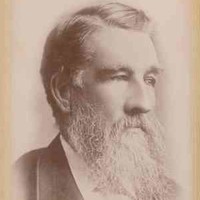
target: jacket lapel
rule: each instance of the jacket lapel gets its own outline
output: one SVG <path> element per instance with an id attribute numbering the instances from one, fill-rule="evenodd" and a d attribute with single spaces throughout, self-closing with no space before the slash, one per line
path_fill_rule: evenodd
<path id="1" fill-rule="evenodd" d="M 57 136 L 49 146 L 41 155 L 38 161 L 37 166 L 37 200 L 83 200 L 83 198 L 76 184 L 71 171 L 63 149 L 60 140 L 59 136 Z"/>

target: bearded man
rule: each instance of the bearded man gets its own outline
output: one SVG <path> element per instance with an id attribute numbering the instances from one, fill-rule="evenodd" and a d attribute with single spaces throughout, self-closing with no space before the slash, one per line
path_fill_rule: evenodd
<path id="1" fill-rule="evenodd" d="M 75 13 L 69 18 L 65 18 L 59 22 L 49 35 L 45 46 L 41 69 L 42 78 L 48 101 L 52 108 L 60 133 L 47 148 L 36 150 L 28 153 L 18 160 L 15 168 L 19 169 L 17 179 L 21 186 L 18 191 L 19 199 L 32 200 L 110 200 L 114 199 L 139 200 L 171 200 L 177 197 L 177 186 L 167 173 L 165 162 L 165 151 L 162 128 L 154 113 L 155 109 L 155 90 L 158 76 L 163 70 L 159 63 L 156 49 L 154 24 L 150 18 L 141 10 L 119 3 L 108 3 L 84 8 Z"/>

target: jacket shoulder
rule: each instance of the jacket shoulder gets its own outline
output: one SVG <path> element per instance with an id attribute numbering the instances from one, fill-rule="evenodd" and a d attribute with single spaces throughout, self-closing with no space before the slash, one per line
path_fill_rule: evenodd
<path id="1" fill-rule="evenodd" d="M 23 155 L 15 162 L 14 166 L 14 170 L 20 171 L 25 170 L 25 171 L 30 169 L 36 167 L 38 159 L 39 159 L 40 155 L 44 152 L 46 148 L 42 148 L 40 149 L 34 150 L 27 153 Z"/>
<path id="2" fill-rule="evenodd" d="M 36 199 L 37 181 L 37 164 L 41 154 L 45 151 L 46 148 L 41 148 L 43 149 L 34 150 L 27 153 L 20 157 L 15 163 L 13 168 L 14 186 L 14 193 L 15 197 L 14 200 L 17 196 L 17 199 L 30 200 L 34 200 Z"/>

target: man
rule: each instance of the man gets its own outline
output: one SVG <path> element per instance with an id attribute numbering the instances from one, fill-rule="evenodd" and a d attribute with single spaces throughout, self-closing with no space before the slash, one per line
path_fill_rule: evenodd
<path id="1" fill-rule="evenodd" d="M 163 140 L 162 128 L 154 113 L 155 103 L 155 88 L 159 74 L 163 71 L 159 63 L 154 36 L 154 25 L 150 18 L 142 11 L 119 3 L 108 3 L 85 8 L 75 13 L 69 18 L 59 22 L 50 34 L 47 40 L 42 61 L 41 74 L 48 101 L 52 108 L 54 116 L 60 130 L 59 134 L 48 147 L 30 152 L 19 159 L 16 165 L 17 173 L 17 182 L 20 186 L 17 199 L 36 200 L 92 200 L 99 199 L 164 200 L 176 199 L 177 187 L 174 181 L 168 175 L 165 164 L 165 150 Z"/>

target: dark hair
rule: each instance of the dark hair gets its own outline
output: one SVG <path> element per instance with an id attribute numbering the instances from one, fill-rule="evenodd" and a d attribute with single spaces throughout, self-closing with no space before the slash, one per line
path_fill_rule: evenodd
<path id="1" fill-rule="evenodd" d="M 50 83 L 52 76 L 57 73 L 63 68 L 63 72 L 62 72 L 65 76 L 65 81 L 69 81 L 72 80 L 73 75 L 76 70 L 84 63 L 90 61 L 90 54 L 84 46 L 85 42 L 91 34 L 100 29 L 107 26 L 112 26 L 120 28 L 147 32 L 151 34 L 152 23 L 149 17 L 142 11 L 120 3 L 106 3 L 108 4 L 103 4 L 84 8 L 72 15 L 71 17 L 59 22 L 49 35 L 46 42 L 43 55 L 41 67 L 41 74 L 48 101 L 52 108 L 53 114 L 58 122 L 58 116 L 60 111 L 52 95 L 50 87 Z"/>

